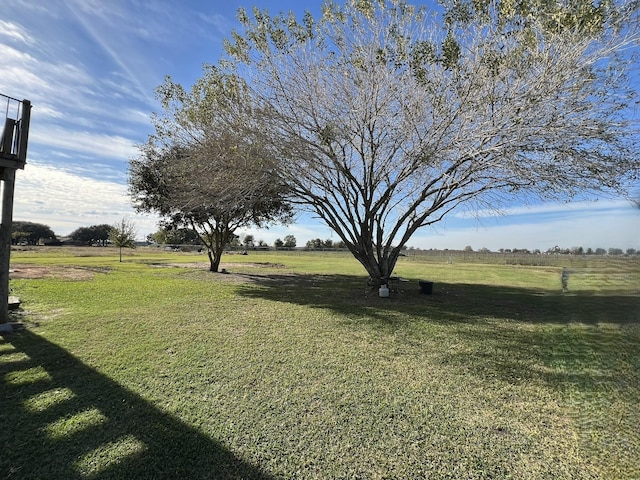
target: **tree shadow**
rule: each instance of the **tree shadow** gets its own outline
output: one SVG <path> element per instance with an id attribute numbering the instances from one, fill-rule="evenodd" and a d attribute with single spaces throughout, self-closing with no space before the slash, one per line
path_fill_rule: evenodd
<path id="1" fill-rule="evenodd" d="M 0 474 L 5 478 L 30 479 L 53 478 L 76 479 L 82 478 L 191 479 L 271 479 L 270 475 L 239 458 L 218 442 L 150 404 L 142 398 L 86 365 L 60 347 L 29 331 L 23 331 L 2 335 L 0 362 L 1 402 L 0 418 L 3 426 L 0 435 L 4 452 L 0 461 Z M 56 434 L 55 425 L 63 425 L 64 435 Z"/>
<path id="2" fill-rule="evenodd" d="M 387 332 L 391 341 L 404 343 L 410 351 L 419 352 L 421 342 L 426 344 L 432 341 L 433 329 L 426 327 L 435 325 L 446 328 L 452 342 L 463 342 L 464 349 L 449 348 L 443 344 L 440 354 L 441 363 L 478 375 L 491 381 L 498 379 L 514 385 L 537 380 L 556 389 L 577 387 L 587 392 L 621 387 L 629 395 L 637 394 L 640 377 L 637 361 L 640 355 L 640 296 L 618 293 L 585 292 L 577 293 L 489 285 L 436 283 L 432 295 L 421 295 L 417 281 L 398 285 L 400 291 L 387 298 L 379 298 L 376 291 L 365 291 L 365 280 L 361 277 L 334 275 L 251 275 L 239 290 L 242 295 L 251 298 L 293 303 L 331 311 L 344 319 L 341 323 L 346 328 L 372 329 Z"/>
<path id="3" fill-rule="evenodd" d="M 389 321 L 393 313 L 406 313 L 416 320 L 428 319 L 434 322 L 476 322 L 488 317 L 498 319 L 532 323 L 563 324 L 574 322 L 589 324 L 607 323 L 620 325 L 640 323 L 640 295 L 630 295 L 626 292 L 606 293 L 583 291 L 579 293 L 563 293 L 559 290 L 539 290 L 515 287 L 470 284 L 436 283 L 432 295 L 422 295 L 417 281 L 394 283 L 394 291 L 389 298 L 379 298 L 377 291 L 368 288 L 364 277 L 346 275 L 258 274 L 234 274 L 246 280 L 239 287 L 239 293 L 245 297 L 298 304 L 329 310 L 339 313 L 361 313 L 371 316 L 372 320 Z"/>

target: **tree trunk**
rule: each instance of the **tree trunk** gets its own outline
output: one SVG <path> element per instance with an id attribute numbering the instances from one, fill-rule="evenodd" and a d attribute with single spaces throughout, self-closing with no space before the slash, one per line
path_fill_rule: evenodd
<path id="1" fill-rule="evenodd" d="M 363 265 L 370 277 L 369 281 L 372 288 L 377 288 L 388 283 L 397 262 L 398 257 L 398 253 L 395 248 L 390 252 L 379 257 L 377 256 L 376 252 L 370 250 L 363 252 L 355 249 L 351 252 L 357 260 Z"/>
<path id="2" fill-rule="evenodd" d="M 225 247 L 229 244 L 229 239 L 233 231 L 227 223 L 219 219 L 213 223 L 208 221 L 197 225 L 195 221 L 191 221 L 191 227 L 200 239 L 203 245 L 207 248 L 207 252 L 210 263 L 209 272 L 218 272 L 220 263 Z"/>
<path id="3" fill-rule="evenodd" d="M 208 252 L 209 262 L 210 260 L 210 266 L 209 271 L 218 273 L 219 269 L 220 261 L 221 261 L 222 251 L 214 251 L 213 249 L 209 248 L 207 252 Z"/>

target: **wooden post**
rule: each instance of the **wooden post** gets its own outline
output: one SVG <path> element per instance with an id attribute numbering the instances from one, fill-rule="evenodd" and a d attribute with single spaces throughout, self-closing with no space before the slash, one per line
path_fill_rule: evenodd
<path id="1" fill-rule="evenodd" d="M 23 99 L 18 119 L 5 118 L 5 127 L 0 147 L 0 178 L 2 182 L 2 208 L 0 220 L 0 331 L 5 331 L 12 326 L 8 325 L 9 317 L 9 279 L 13 210 L 16 169 L 23 169 L 26 161 L 29 131 L 31 102 Z M 0 94 L 10 101 L 19 101 Z"/>
<path id="2" fill-rule="evenodd" d="M 0 324 L 4 324 L 8 322 L 9 318 L 8 310 L 10 257 L 12 238 L 12 225 L 14 194 L 16 169 L 4 167 L 3 173 L 2 209 L 0 231 Z"/>

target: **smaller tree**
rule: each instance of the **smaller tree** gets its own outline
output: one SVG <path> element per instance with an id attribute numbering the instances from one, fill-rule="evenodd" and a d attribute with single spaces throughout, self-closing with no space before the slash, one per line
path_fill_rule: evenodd
<path id="1" fill-rule="evenodd" d="M 254 246 L 255 238 L 253 235 L 249 234 L 246 234 L 243 239 L 243 243 L 245 247 L 252 247 Z"/>
<path id="2" fill-rule="evenodd" d="M 122 248 L 135 248 L 135 238 L 136 232 L 135 225 L 130 221 L 124 218 L 122 218 L 119 222 L 112 226 L 109 237 L 111 243 L 119 249 L 119 261 L 122 262 Z"/>
<path id="3" fill-rule="evenodd" d="M 277 238 L 274 242 L 274 248 L 277 249 L 281 248 L 284 246 L 284 242 L 279 238 Z"/>
<path id="4" fill-rule="evenodd" d="M 202 79 L 196 82 L 190 91 L 175 83 L 168 77 L 157 90 L 164 112 L 153 117 L 155 132 L 140 149 L 141 155 L 131 160 L 129 184 L 133 202 L 138 211 L 154 212 L 160 215 L 165 226 L 186 227 L 195 231 L 206 248 L 210 263 L 210 271 L 217 272 L 224 250 L 234 237 L 237 230 L 251 226 L 261 227 L 280 222 L 286 223 L 290 220 L 292 207 L 287 198 L 289 188 L 280 176 L 277 167 L 279 157 L 273 155 L 271 144 L 249 138 L 245 130 L 252 130 L 257 115 L 246 84 L 240 75 L 208 66 Z"/>
<path id="5" fill-rule="evenodd" d="M 286 235 L 284 238 L 284 244 L 283 246 L 288 248 L 292 248 L 296 247 L 297 241 L 294 235 Z"/>
<path id="6" fill-rule="evenodd" d="M 320 238 L 315 238 L 317 239 L 312 239 L 308 241 L 307 240 L 306 247 L 308 249 L 319 249 L 323 247 L 324 243 Z"/>
<path id="7" fill-rule="evenodd" d="M 241 246 L 240 237 L 239 235 L 233 234 L 232 234 L 229 242 L 229 246 L 234 247 L 239 247 Z"/>

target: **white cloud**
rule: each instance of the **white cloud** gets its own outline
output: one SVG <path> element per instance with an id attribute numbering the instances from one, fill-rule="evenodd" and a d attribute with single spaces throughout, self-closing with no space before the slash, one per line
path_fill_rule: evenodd
<path id="1" fill-rule="evenodd" d="M 16 23 L 9 22 L 0 20 L 0 37 L 4 37 L 10 40 L 27 44 L 33 44 L 34 40 L 26 31 L 22 26 Z"/>
<path id="2" fill-rule="evenodd" d="M 48 224 L 57 235 L 65 235 L 79 227 L 105 223 L 112 224 L 124 217 L 131 219 L 136 225 L 140 237 L 157 230 L 157 218 L 153 216 L 136 214 L 131 206 L 126 187 L 118 183 L 87 178 L 54 167 L 30 163 L 24 170 L 17 173 L 13 219 Z"/>
<path id="3" fill-rule="evenodd" d="M 116 135 L 112 135 L 67 129 L 56 126 L 41 126 L 35 125 L 30 132 L 29 142 L 38 144 L 53 148 L 63 149 L 86 155 L 93 157 L 117 159 L 117 160 L 126 161 L 138 153 L 137 149 L 133 140 Z"/>
<path id="4" fill-rule="evenodd" d="M 67 125 L 75 127 L 98 127 L 104 130 L 131 130 L 130 125 L 149 125 L 151 104 L 140 103 L 139 86 L 133 86 L 129 80 L 117 72 L 97 77 L 91 75 L 83 63 L 74 58 L 68 51 L 62 52 L 55 51 L 51 56 L 54 60 L 49 61 L 39 47 L 29 51 L 19 50 L 9 45 L 0 43 L 0 56 L 6 64 L 0 77 L 0 92 L 13 96 L 29 99 L 32 103 L 33 123 L 66 119 Z M 102 124 L 96 124 L 97 118 Z M 142 110 L 137 105 L 144 105 Z"/>
<path id="5" fill-rule="evenodd" d="M 90 19 L 88 15 L 82 15 L 79 10 L 71 9 L 79 23 L 82 24 L 86 31 L 92 38 L 125 75 L 129 83 L 135 87 L 136 93 L 149 102 L 153 101 L 152 97 L 148 89 L 144 87 L 139 74 L 141 68 L 136 68 L 136 63 L 132 57 L 135 51 L 128 51 L 125 49 L 117 48 L 114 44 L 119 42 L 104 31 Z M 123 54 L 127 51 L 128 55 Z M 143 60 L 139 59 L 140 63 Z"/>
<path id="6" fill-rule="evenodd" d="M 49 18 L 58 18 L 60 11 L 56 8 L 52 8 L 51 1 L 41 3 L 30 0 L 12 0 L 11 4 L 17 11 L 22 13 L 25 15 L 42 15 Z"/>
<path id="7" fill-rule="evenodd" d="M 508 207 L 498 210 L 482 209 L 475 211 L 464 211 L 456 212 L 453 216 L 456 218 L 466 219 L 481 218 L 492 218 L 500 215 L 505 216 L 527 215 L 550 214 L 564 212 L 564 213 L 571 212 L 585 211 L 589 212 L 616 209 L 628 207 L 630 203 L 626 200 L 616 199 L 600 199 L 600 200 L 559 203 L 547 203 L 532 205 L 525 205 Z"/>
<path id="8" fill-rule="evenodd" d="M 34 107 L 34 113 L 41 118 L 59 118 L 65 115 L 61 112 L 75 111 L 76 116 L 82 115 L 83 107 L 89 102 L 83 101 L 83 97 L 93 89 L 94 80 L 78 65 L 63 62 L 55 64 L 38 59 L 27 52 L 17 50 L 7 45 L 0 44 L 0 56 L 6 63 L 0 81 L 0 91 L 15 97 L 26 98 L 30 100 Z"/>

